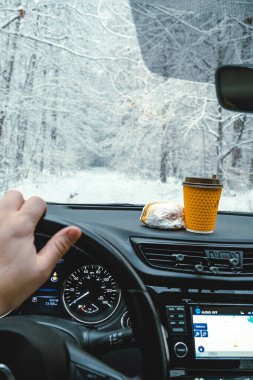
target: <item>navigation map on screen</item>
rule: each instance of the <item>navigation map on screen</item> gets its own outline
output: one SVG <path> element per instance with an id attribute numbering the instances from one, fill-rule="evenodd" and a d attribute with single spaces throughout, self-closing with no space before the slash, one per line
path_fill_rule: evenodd
<path id="1" fill-rule="evenodd" d="M 195 348 L 195 358 L 220 358 L 224 359 L 245 358 L 253 357 L 253 307 L 245 306 L 194 306 L 192 309 L 192 314 L 193 332 Z"/>

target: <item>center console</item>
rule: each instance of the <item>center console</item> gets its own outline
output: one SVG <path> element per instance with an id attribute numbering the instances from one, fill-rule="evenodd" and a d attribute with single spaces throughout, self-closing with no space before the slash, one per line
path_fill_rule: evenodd
<path id="1" fill-rule="evenodd" d="M 220 378 L 232 375 L 236 377 L 253 375 L 253 290 L 226 290 L 192 289 L 166 288 L 152 287 L 153 294 L 158 302 L 162 322 L 168 332 L 168 343 L 170 355 L 170 362 L 169 366 L 173 377 L 175 373 L 187 376 L 196 376 L 196 378 L 211 377 L 216 377 Z"/>

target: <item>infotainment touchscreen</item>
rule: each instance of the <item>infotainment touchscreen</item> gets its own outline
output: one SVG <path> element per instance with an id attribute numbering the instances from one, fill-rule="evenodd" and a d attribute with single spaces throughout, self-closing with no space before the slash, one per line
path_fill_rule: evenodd
<path id="1" fill-rule="evenodd" d="M 236 305 L 224 306 L 206 306 L 208 305 L 191 306 L 192 316 L 192 325 L 196 359 L 244 359 L 253 357 L 253 306 L 240 306 Z"/>

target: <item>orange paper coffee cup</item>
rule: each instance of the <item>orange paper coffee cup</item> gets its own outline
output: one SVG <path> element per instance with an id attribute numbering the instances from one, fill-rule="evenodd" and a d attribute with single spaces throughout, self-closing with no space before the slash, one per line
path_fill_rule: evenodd
<path id="1" fill-rule="evenodd" d="M 185 224 L 187 230 L 196 233 L 203 233 L 205 234 L 214 232 L 219 202 L 222 190 L 222 186 L 219 179 L 214 176 L 211 178 L 187 177 L 183 183 L 184 199 L 184 204 Z"/>

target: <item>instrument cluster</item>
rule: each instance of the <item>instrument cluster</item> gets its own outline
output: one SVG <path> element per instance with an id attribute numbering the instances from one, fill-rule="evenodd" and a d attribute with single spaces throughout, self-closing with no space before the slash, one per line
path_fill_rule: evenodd
<path id="1" fill-rule="evenodd" d="M 82 250 L 74 246 L 70 250 L 65 256 L 58 261 L 47 282 L 42 285 L 31 297 L 29 297 L 19 309 L 18 314 L 48 315 L 66 318 L 72 318 L 87 325 L 95 325 L 100 324 L 110 319 L 118 309 L 121 303 L 121 291 L 112 275 L 103 267 L 93 262 L 89 256 Z M 48 241 L 50 237 L 36 233 L 35 244 L 39 251 Z"/>

